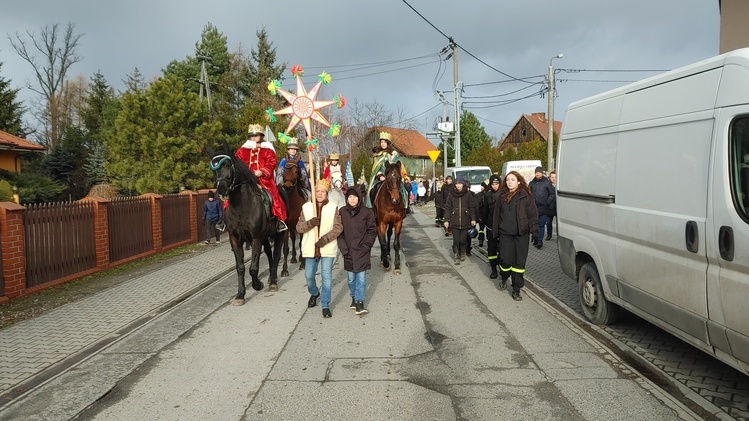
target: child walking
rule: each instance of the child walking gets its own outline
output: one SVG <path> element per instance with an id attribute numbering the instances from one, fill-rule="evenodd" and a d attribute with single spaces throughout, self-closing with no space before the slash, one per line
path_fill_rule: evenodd
<path id="1" fill-rule="evenodd" d="M 342 234 L 337 239 L 339 249 L 343 255 L 344 263 L 344 268 L 347 272 L 349 290 L 352 300 L 350 308 L 355 309 L 356 315 L 363 315 L 368 313 L 364 306 L 366 283 L 366 271 L 371 269 L 371 249 L 377 237 L 377 230 L 373 210 L 362 205 L 362 199 L 356 187 L 350 187 L 346 192 L 346 205 L 339 210 L 340 218 L 343 228 Z"/>

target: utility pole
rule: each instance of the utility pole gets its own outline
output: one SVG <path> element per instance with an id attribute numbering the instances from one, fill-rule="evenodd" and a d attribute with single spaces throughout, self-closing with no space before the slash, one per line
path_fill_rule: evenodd
<path id="1" fill-rule="evenodd" d="M 200 85 L 199 98 L 202 105 L 204 89 L 205 90 L 208 106 L 209 113 L 212 113 L 212 111 L 210 85 L 205 64 L 206 61 L 211 61 L 211 58 L 207 56 L 197 55 L 196 58 L 201 62 L 201 66 Z"/>
<path id="2" fill-rule="evenodd" d="M 459 87 L 457 45 L 451 37 L 449 39 L 449 44 L 452 49 L 453 67 L 454 91 L 454 115 L 455 131 L 454 144 L 455 158 L 455 166 L 461 166 L 461 143 L 460 132 L 459 97 Z"/>
<path id="3" fill-rule="evenodd" d="M 553 152 L 554 139 L 553 135 L 554 117 L 554 71 L 552 64 L 553 59 L 558 58 L 560 59 L 564 56 L 561 53 L 550 58 L 548 72 L 549 86 L 548 99 L 548 116 L 547 120 L 548 126 L 547 149 L 547 155 L 548 171 L 550 172 L 555 168 Z"/>

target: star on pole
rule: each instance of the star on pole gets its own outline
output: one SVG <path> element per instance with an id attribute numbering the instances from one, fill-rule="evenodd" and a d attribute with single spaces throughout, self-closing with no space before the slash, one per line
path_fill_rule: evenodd
<path id="1" fill-rule="evenodd" d="M 322 101 L 315 100 L 323 81 L 318 81 L 310 91 L 306 91 L 305 87 L 301 80 L 300 72 L 296 72 L 296 95 L 281 88 L 277 88 L 278 93 L 284 97 L 290 105 L 273 113 L 275 115 L 292 115 L 291 119 L 285 133 L 290 133 L 294 127 L 301 122 L 305 129 L 308 138 L 312 139 L 311 121 L 314 120 L 322 124 L 327 127 L 331 127 L 331 123 L 318 111 L 324 107 L 337 103 L 334 100 Z"/>

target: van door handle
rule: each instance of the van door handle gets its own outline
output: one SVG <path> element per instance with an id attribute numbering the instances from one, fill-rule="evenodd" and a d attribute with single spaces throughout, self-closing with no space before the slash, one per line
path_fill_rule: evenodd
<path id="1" fill-rule="evenodd" d="M 734 257 L 734 240 L 733 231 L 731 227 L 726 226 L 722 226 L 719 231 L 718 246 L 720 255 L 724 260 L 729 261 L 733 261 Z"/>
<path id="2" fill-rule="evenodd" d="M 685 232 L 686 247 L 689 251 L 694 253 L 698 253 L 699 249 L 699 235 L 697 223 L 694 221 L 688 221 L 686 225 Z"/>

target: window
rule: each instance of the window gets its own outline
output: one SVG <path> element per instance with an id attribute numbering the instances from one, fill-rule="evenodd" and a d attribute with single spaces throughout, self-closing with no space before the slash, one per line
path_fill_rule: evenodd
<path id="1" fill-rule="evenodd" d="M 730 170 L 732 186 L 732 193 L 737 210 L 744 220 L 749 222 L 749 116 L 745 116 L 737 119 L 732 123 L 729 147 Z"/>

